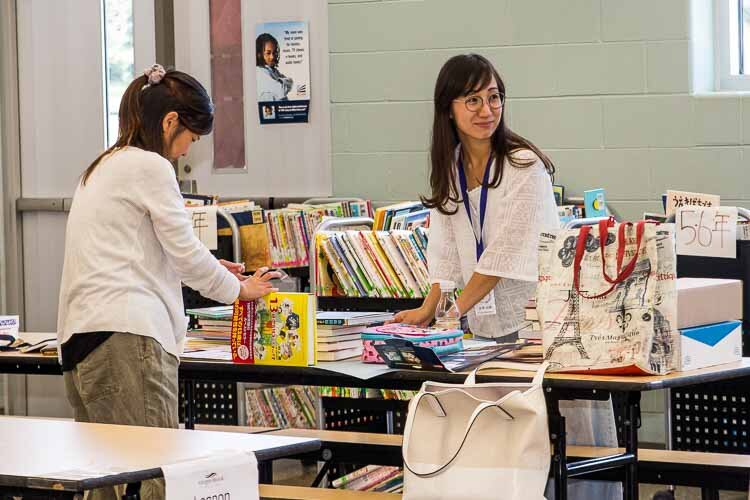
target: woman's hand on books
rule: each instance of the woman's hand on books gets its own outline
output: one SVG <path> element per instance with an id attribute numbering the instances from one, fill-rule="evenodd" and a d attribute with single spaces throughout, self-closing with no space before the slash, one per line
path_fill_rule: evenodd
<path id="1" fill-rule="evenodd" d="M 270 280 L 281 276 L 276 272 L 269 272 L 268 268 L 264 267 L 257 270 L 254 275 L 246 277 L 243 276 L 240 280 L 240 287 L 239 300 L 254 300 L 262 297 L 279 290 L 270 283 Z"/>
<path id="2" fill-rule="evenodd" d="M 246 277 L 241 274 L 245 271 L 245 265 L 242 263 L 237 263 L 229 261 L 223 259 L 219 259 L 219 263 L 239 279 L 243 279 Z"/>
<path id="3" fill-rule="evenodd" d="M 427 327 L 434 318 L 434 312 L 430 312 L 427 308 L 422 307 L 414 309 L 401 311 L 395 315 L 393 320 L 386 322 L 389 323 L 401 323 L 414 325 L 422 327 Z"/>

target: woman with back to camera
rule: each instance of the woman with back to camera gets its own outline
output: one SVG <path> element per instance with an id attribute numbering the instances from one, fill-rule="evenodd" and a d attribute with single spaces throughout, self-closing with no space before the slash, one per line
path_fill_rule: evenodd
<path id="1" fill-rule="evenodd" d="M 446 62 L 439 73 L 434 92 L 434 115 L 430 156 L 431 166 L 431 196 L 421 198 L 425 206 L 431 209 L 427 260 L 432 287 L 420 308 L 399 312 L 394 321 L 427 326 L 434 318 L 440 295 L 440 281 L 452 281 L 463 290 L 456 302 L 459 315 L 467 315 L 471 332 L 478 337 L 515 339 L 516 333 L 525 323 L 524 307 L 535 291 L 538 275 L 538 237 L 541 231 L 558 229 L 559 224 L 551 177 L 555 170 L 551 160 L 529 141 L 508 129 L 505 119 L 505 85 L 497 71 L 487 59 L 476 54 L 454 56 Z M 608 446 L 617 446 L 613 413 L 609 402 L 561 402 L 561 412 L 566 418 L 569 444 Z M 620 483 L 570 482 L 569 491 L 570 498 L 616 499 L 622 496 Z"/>
<path id="2" fill-rule="evenodd" d="M 213 300 L 229 304 L 237 299 L 252 300 L 274 291 L 269 281 L 278 275 L 261 268 L 253 277 L 242 276 L 243 265 L 217 260 L 194 234 L 171 162 L 187 154 L 192 143 L 213 130 L 213 106 L 203 86 L 190 75 L 155 65 L 131 83 L 121 99 L 119 133 L 116 143 L 99 156 L 84 172 L 76 190 L 67 223 L 65 254 L 59 304 L 58 337 L 66 392 L 77 421 L 174 428 L 178 428 L 178 387 L 177 372 L 187 327 L 182 298 L 181 281 Z M 164 498 L 163 482 L 146 481 L 142 488 L 141 498 Z M 117 498 L 113 487 L 94 491 L 91 498 Z"/>

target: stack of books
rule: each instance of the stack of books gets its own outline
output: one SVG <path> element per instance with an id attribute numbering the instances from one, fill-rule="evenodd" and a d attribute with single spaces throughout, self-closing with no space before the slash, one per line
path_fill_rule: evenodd
<path id="1" fill-rule="evenodd" d="M 361 202 L 341 202 L 318 205 L 292 204 L 283 209 L 271 210 L 266 211 L 268 238 L 270 246 L 271 262 L 273 267 L 300 267 L 309 265 L 309 251 L 316 228 L 323 219 L 329 217 L 346 217 L 371 216 L 372 208 L 369 201 Z"/>
<path id="2" fill-rule="evenodd" d="M 393 314 L 377 312 L 318 312 L 316 317 L 317 323 L 317 361 L 337 361 L 361 356 L 363 349 L 361 334 L 367 326 L 392 319 Z"/>
<path id="3" fill-rule="evenodd" d="M 583 218 L 584 214 L 583 205 L 562 205 L 557 207 L 558 211 L 558 216 L 561 224 L 563 225 L 572 220 Z"/>
<path id="4" fill-rule="evenodd" d="M 389 389 L 361 388 L 330 386 L 323 386 L 319 388 L 319 393 L 321 397 L 338 398 L 363 399 L 376 399 L 391 400 L 410 401 L 417 393 L 417 391 Z"/>
<path id="5" fill-rule="evenodd" d="M 196 326 L 189 330 L 187 337 L 197 339 L 229 341 L 231 336 L 231 330 L 233 306 L 220 306 L 204 308 L 186 309 L 186 313 L 193 318 L 192 324 Z"/>
<path id="6" fill-rule="evenodd" d="M 523 339 L 535 342 L 541 342 L 542 338 L 542 329 L 538 314 L 536 307 L 536 299 L 530 299 L 525 307 L 525 318 L 527 325 L 518 332 L 519 339 Z"/>
<path id="7" fill-rule="evenodd" d="M 415 227 L 429 226 L 429 210 L 424 207 L 420 202 L 414 201 L 410 201 L 379 208 L 375 210 L 375 221 L 373 229 L 387 231 L 393 229 L 399 229 L 412 230 L 417 228 Z"/>
<path id="8" fill-rule="evenodd" d="M 368 491 L 377 492 L 400 493 L 403 491 L 403 473 L 400 468 L 393 466 L 368 465 L 353 472 L 337 479 L 332 482 L 333 488 L 360 491 Z"/>
<path id="9" fill-rule="evenodd" d="M 314 388 L 306 386 L 291 386 L 287 387 L 275 387 L 256 389 L 249 389 L 245 391 L 245 399 L 247 411 L 247 425 L 253 427 L 305 428 L 312 429 L 318 428 L 316 410 L 318 396 Z"/>
<path id="10" fill-rule="evenodd" d="M 429 293 L 430 283 L 426 260 L 428 230 L 422 226 L 412 231 L 399 230 L 387 231 L 322 231 L 317 234 L 317 292 L 319 296 L 378 297 L 387 298 L 420 298 Z"/>

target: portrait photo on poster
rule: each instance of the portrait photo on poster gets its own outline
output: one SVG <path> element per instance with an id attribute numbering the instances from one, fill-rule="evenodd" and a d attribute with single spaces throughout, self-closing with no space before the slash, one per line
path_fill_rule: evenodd
<path id="1" fill-rule="evenodd" d="M 293 21 L 291 22 L 269 22 L 256 24 L 256 77 L 259 118 L 262 125 L 281 123 L 308 123 L 310 99 L 309 37 L 307 21 Z"/>

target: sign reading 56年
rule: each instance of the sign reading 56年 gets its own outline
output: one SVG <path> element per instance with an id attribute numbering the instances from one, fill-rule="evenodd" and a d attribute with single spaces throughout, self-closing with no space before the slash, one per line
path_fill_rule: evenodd
<path id="1" fill-rule="evenodd" d="M 712 257 L 736 258 L 737 218 L 737 207 L 719 207 L 707 208 L 695 207 L 684 207 L 677 210 L 675 219 L 676 233 L 677 254 Z"/>

